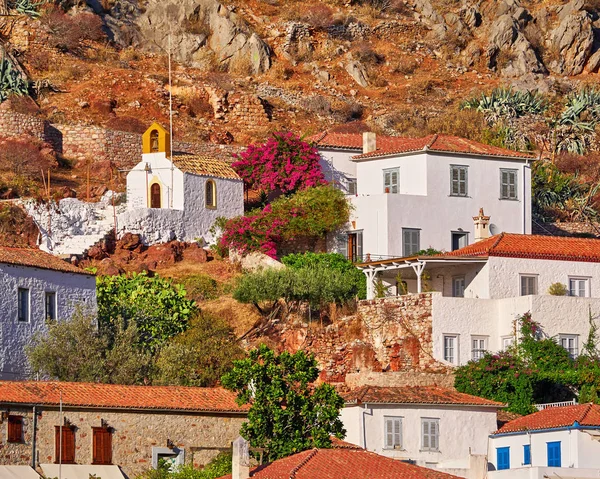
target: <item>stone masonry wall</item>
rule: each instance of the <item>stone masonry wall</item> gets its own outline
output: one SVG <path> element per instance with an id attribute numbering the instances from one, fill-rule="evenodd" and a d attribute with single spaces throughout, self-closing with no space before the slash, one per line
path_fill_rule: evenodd
<path id="1" fill-rule="evenodd" d="M 115 410 L 98 411 L 66 409 L 63 416 L 75 427 L 75 460 L 77 464 L 92 464 L 92 427 L 101 427 L 101 420 L 105 420 L 114 431 L 112 435 L 112 454 L 113 464 L 120 465 L 125 473 L 130 477 L 135 477 L 152 467 L 152 447 L 166 448 L 168 438 L 180 449 L 184 449 L 186 465 L 192 463 L 197 467 L 205 465 L 220 451 L 213 448 L 228 448 L 233 440 L 239 435 L 239 430 L 245 418 L 240 415 L 215 415 L 184 413 L 150 412 L 131 412 Z M 7 443 L 7 429 L 6 422 L 0 426 L 0 465 L 27 465 L 31 463 L 33 417 L 31 409 L 10 407 L 10 413 L 24 416 L 24 442 L 19 444 Z M 55 459 L 55 427 L 61 423 L 58 409 L 38 408 L 37 439 L 37 453 L 36 464 L 53 463 Z"/>
<path id="2" fill-rule="evenodd" d="M 0 107 L 0 136 L 5 137 L 17 137 L 25 134 L 29 134 L 41 140 L 43 140 L 45 136 L 45 121 L 42 119 L 37 117 L 16 112 Z"/>

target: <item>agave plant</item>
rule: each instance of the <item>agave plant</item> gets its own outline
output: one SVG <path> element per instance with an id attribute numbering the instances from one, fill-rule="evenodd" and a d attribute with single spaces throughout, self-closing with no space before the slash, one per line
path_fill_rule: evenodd
<path id="1" fill-rule="evenodd" d="M 36 18 L 40 16 L 39 7 L 47 2 L 42 1 L 35 3 L 30 0 L 13 0 L 8 2 L 8 7 L 15 9 L 18 13 L 29 16 L 33 18 Z"/>
<path id="2" fill-rule="evenodd" d="M 24 95 L 28 94 L 29 83 L 28 80 L 24 79 L 19 71 L 15 69 L 10 61 L 3 57 L 0 61 L 0 102 L 5 101 L 9 95 Z"/>
<path id="3" fill-rule="evenodd" d="M 506 121 L 511 118 L 518 118 L 530 114 L 536 115 L 544 113 L 548 108 L 548 103 L 544 96 L 535 91 L 516 91 L 511 88 L 496 88 L 488 95 L 483 94 L 479 97 L 475 97 L 465 101 L 461 105 L 461 109 L 475 109 L 483 113 L 490 124 L 494 124 L 502 120 Z"/>

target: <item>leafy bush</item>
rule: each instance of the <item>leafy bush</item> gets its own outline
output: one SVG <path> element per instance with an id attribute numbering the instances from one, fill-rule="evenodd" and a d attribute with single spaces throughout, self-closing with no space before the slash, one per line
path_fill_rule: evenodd
<path id="1" fill-rule="evenodd" d="M 356 286 L 359 299 L 366 299 L 366 277 L 354 264 L 342 255 L 335 253 L 314 253 L 308 252 L 300 254 L 291 254 L 286 256 L 281 259 L 282 263 L 292 269 L 315 268 L 323 267 L 338 271 L 344 275 L 349 283 Z"/>
<path id="2" fill-rule="evenodd" d="M 262 210 L 253 212 L 246 216 L 237 217 L 229 220 L 224 224 L 223 233 L 219 240 L 220 249 L 234 249 L 243 254 L 255 251 L 260 251 L 272 257 L 276 257 L 278 243 L 304 237 L 322 237 L 347 223 L 350 212 L 350 207 L 341 191 L 329 186 L 322 186 L 299 191 L 292 196 L 279 198 L 268 205 Z"/>
<path id="3" fill-rule="evenodd" d="M 193 301 L 186 299 L 186 292 L 184 288 L 158 276 L 150 277 L 145 273 L 135 274 L 131 276 L 102 276 L 97 278 L 98 323 L 100 327 L 106 329 L 111 334 L 115 331 L 115 327 L 122 319 L 127 324 L 131 321 L 135 322 L 139 331 L 141 345 L 150 350 L 154 350 L 168 339 L 186 330 L 189 326 L 188 321 L 198 308 Z"/>
<path id="4" fill-rule="evenodd" d="M 555 296 L 563 296 L 567 295 L 568 291 L 567 287 L 565 284 L 558 282 L 551 284 L 548 290 L 548 294 Z"/>
<path id="5" fill-rule="evenodd" d="M 232 454 L 223 452 L 218 455 L 202 469 L 196 469 L 191 465 L 187 465 L 179 466 L 175 471 L 171 471 L 168 465 L 160 463 L 157 469 L 150 470 L 143 474 L 137 477 L 137 479 L 215 479 L 231 473 L 232 469 Z"/>
<path id="6" fill-rule="evenodd" d="M 259 145 L 251 145 L 237 156 L 237 160 L 232 165 L 248 187 L 262 189 L 266 191 L 278 190 L 284 193 L 290 193 L 298 190 L 325 184 L 320 165 L 320 155 L 315 147 L 303 141 L 297 136 L 292 133 L 280 133 L 275 133 L 266 143 Z"/>
<path id="7" fill-rule="evenodd" d="M 41 170 L 46 171 L 50 168 L 55 168 L 58 164 L 55 158 L 52 154 L 42 152 L 44 145 L 38 140 L 32 137 L 23 137 L 25 138 L 11 139 L 0 141 L 0 170 L 9 173 L 16 178 L 26 177 L 31 178 L 32 176 L 39 177 Z"/>
<path id="8" fill-rule="evenodd" d="M 49 46 L 65 52 L 80 53 L 84 41 L 100 41 L 106 37 L 102 29 L 103 25 L 102 21 L 99 16 L 89 13 L 80 13 L 76 15 L 68 15 L 58 8 L 52 8 L 43 15 L 40 20 L 42 24 L 47 30 L 49 34 Z"/>
<path id="9" fill-rule="evenodd" d="M 188 296 L 197 301 L 216 299 L 219 295 L 220 291 L 219 285 L 217 281 L 208 275 L 204 274 L 200 274 L 187 277 L 182 281 L 188 294 Z"/>

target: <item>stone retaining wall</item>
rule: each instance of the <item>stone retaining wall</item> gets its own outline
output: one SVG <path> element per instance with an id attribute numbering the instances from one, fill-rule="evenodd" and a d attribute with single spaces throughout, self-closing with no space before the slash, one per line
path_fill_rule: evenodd
<path id="1" fill-rule="evenodd" d="M 28 134 L 41 140 L 45 140 L 45 134 L 46 122 L 42 119 L 37 117 L 16 112 L 6 109 L 0 108 L 0 136 L 7 137 L 15 137 Z"/>

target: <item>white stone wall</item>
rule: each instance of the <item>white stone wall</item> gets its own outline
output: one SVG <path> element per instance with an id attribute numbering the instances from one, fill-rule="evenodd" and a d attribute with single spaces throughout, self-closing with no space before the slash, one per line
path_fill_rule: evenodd
<path id="1" fill-rule="evenodd" d="M 94 313 L 96 309 L 96 279 L 90 275 L 62 272 L 0 263 L 0 379 L 6 380 L 25 379 L 29 373 L 25 349 L 30 342 L 34 334 L 46 331 L 45 316 L 45 292 L 56 292 L 57 308 L 57 319 L 62 320 L 70 318 L 78 307 L 84 312 Z M 17 292 L 18 288 L 28 288 L 30 292 L 30 322 L 18 322 Z"/>
<path id="2" fill-rule="evenodd" d="M 129 210 L 119 215 L 117 220 L 118 228 L 118 236 L 121 237 L 127 232 L 135 234 L 139 234 L 143 242 L 148 245 L 166 242 L 177 239 L 185 239 L 184 210 L 156 208 L 136 208 L 138 209 Z"/>
<path id="3" fill-rule="evenodd" d="M 346 441 L 356 444 L 379 454 L 397 459 L 412 459 L 422 466 L 435 464 L 437 468 L 470 469 L 470 455 L 485 455 L 487 451 L 487 437 L 497 429 L 496 416 L 496 409 L 470 406 L 456 407 L 449 406 L 368 404 L 366 409 L 361 406 L 348 406 L 342 409 L 341 417 L 347 432 Z M 439 452 L 424 451 L 422 445 L 421 418 L 439 418 Z M 402 449 L 386 449 L 384 423 L 385 417 L 402 417 Z"/>

